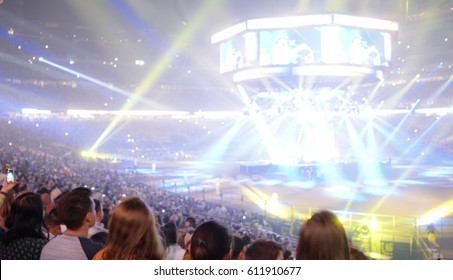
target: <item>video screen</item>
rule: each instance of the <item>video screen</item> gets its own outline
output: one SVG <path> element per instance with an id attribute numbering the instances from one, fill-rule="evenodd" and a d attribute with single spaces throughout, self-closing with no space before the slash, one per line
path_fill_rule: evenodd
<path id="1" fill-rule="evenodd" d="M 220 44 L 220 72 L 222 73 L 229 72 L 241 69 L 245 67 L 253 66 L 257 66 L 258 62 L 258 40 L 256 32 L 248 32 L 237 36 L 232 39 L 225 41 Z"/>
<path id="2" fill-rule="evenodd" d="M 320 58 L 321 37 L 319 31 L 313 28 L 307 28 L 303 29 L 292 29 L 270 30 L 264 30 L 259 32 L 259 40 L 260 44 L 259 59 L 260 65 L 276 65 L 307 64 L 319 62 Z"/>
<path id="3" fill-rule="evenodd" d="M 340 30 L 341 45 L 347 54 L 348 60 L 347 62 L 351 64 L 369 66 L 389 66 L 391 59 L 391 40 L 389 32 L 369 31 L 351 28 L 342 27 Z"/>
<path id="4" fill-rule="evenodd" d="M 307 24 L 308 17 L 288 17 L 277 19 L 263 19 L 251 21 L 220 32 L 213 36 L 213 42 L 220 43 L 220 73 L 235 72 L 245 68 L 254 69 L 263 66 L 295 66 L 314 65 L 327 66 L 331 65 L 340 66 L 358 66 L 364 69 L 378 70 L 391 65 L 392 35 L 398 28 L 396 23 L 383 20 L 368 18 L 361 18 L 339 15 L 334 15 L 321 22 Z"/>
<path id="5" fill-rule="evenodd" d="M 300 65 L 317 63 L 328 64 L 351 64 L 370 67 L 379 66 L 389 66 L 391 57 L 391 44 L 389 32 L 369 31 L 352 28 L 336 26 L 323 26 L 310 28 L 298 29 L 264 30 L 259 32 L 259 64 L 263 66 L 272 65 Z"/>

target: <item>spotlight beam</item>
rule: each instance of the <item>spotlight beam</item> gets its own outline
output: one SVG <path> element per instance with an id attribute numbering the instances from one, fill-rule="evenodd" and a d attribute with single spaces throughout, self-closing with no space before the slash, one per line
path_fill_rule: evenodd
<path id="1" fill-rule="evenodd" d="M 416 103 L 412 106 L 411 110 L 409 110 L 403 118 L 393 130 L 390 135 L 386 138 L 386 141 L 381 145 L 380 154 L 384 150 L 393 139 L 395 136 L 400 130 L 402 126 L 406 121 L 412 114 L 413 113 L 415 108 L 418 104 L 420 101 L 420 99 L 418 99 Z"/>
<path id="2" fill-rule="evenodd" d="M 257 129 L 260 134 L 262 140 L 263 140 L 272 161 L 278 160 L 280 157 L 281 153 L 280 148 L 278 142 L 268 124 L 260 114 L 255 114 L 251 117 L 253 118 L 253 122 L 255 125 Z"/>
<path id="3" fill-rule="evenodd" d="M 421 135 L 410 145 L 406 148 L 400 157 L 403 158 L 425 137 L 443 118 L 444 117 L 438 117 Z"/>
<path id="4" fill-rule="evenodd" d="M 432 209 L 425 214 L 421 216 L 420 220 L 418 221 L 418 225 L 426 225 L 432 223 L 436 221 L 440 218 L 450 216 L 453 212 L 453 199 L 450 199 L 437 207 L 433 209 Z"/>
<path id="5" fill-rule="evenodd" d="M 91 77 L 82 73 L 69 68 L 58 64 L 46 59 L 42 57 L 39 57 L 39 61 L 58 69 L 62 70 L 75 76 L 78 78 L 84 79 L 97 85 L 113 91 L 121 94 L 127 97 L 130 97 L 134 95 L 132 93 L 122 89 L 114 86 L 111 84 L 102 81 L 93 77 Z"/>
<path id="6" fill-rule="evenodd" d="M 406 94 L 408 94 L 409 91 L 416 82 L 420 77 L 420 75 L 418 74 L 401 89 L 389 99 L 388 106 L 389 109 L 391 109 L 396 106 L 396 105 L 401 98 Z"/>
<path id="7" fill-rule="evenodd" d="M 361 178 L 365 178 L 365 180 L 374 180 L 383 178 L 382 173 L 380 166 L 373 163 L 369 163 L 370 158 L 374 159 L 376 155 L 376 145 L 374 137 L 373 122 L 370 117 L 367 122 L 366 130 L 365 129 L 359 134 L 355 129 L 350 121 L 346 119 L 346 127 L 352 143 L 352 148 L 354 153 L 359 160 L 359 168 L 360 172 L 357 181 L 361 181 Z M 348 211 L 350 209 L 354 196 L 351 196 L 345 207 L 345 211 Z M 365 147 L 363 143 L 365 141 L 361 141 L 362 135 L 366 131 L 367 133 L 367 141 L 368 147 Z M 356 183 L 352 193 L 355 194 L 359 187 L 359 184 Z"/>
<path id="8" fill-rule="evenodd" d="M 197 29 L 205 22 L 206 16 L 218 3 L 218 1 L 206 1 L 199 11 L 197 15 L 192 23 L 191 28 L 184 29 L 184 30 L 171 47 L 154 66 L 151 68 L 146 77 L 129 101 L 130 102 L 125 103 L 121 109 L 123 111 L 128 110 L 133 107 L 150 88 L 155 84 L 157 80 L 163 73 L 176 54 L 183 49 L 184 45 L 192 38 L 195 31 Z M 121 120 L 123 116 L 116 116 L 103 132 L 99 138 L 90 149 L 90 153 L 96 151 L 102 142 Z"/>
<path id="9" fill-rule="evenodd" d="M 222 160 L 225 153 L 226 153 L 228 146 L 231 142 L 233 138 L 237 135 L 238 131 L 243 127 L 245 123 L 243 118 L 243 120 L 234 123 L 234 124 L 215 144 L 205 153 L 205 157 L 211 159 L 215 161 L 218 160 Z"/>
<path id="10" fill-rule="evenodd" d="M 432 95 L 431 100 L 436 100 L 445 90 L 450 84 L 452 82 L 453 78 L 453 76 L 451 76 L 442 86 L 438 88 L 434 94 Z"/>
<path id="11" fill-rule="evenodd" d="M 402 157 L 408 153 L 417 143 L 427 135 L 430 130 L 434 128 L 442 118 L 438 118 L 435 122 L 432 123 L 428 129 L 426 129 L 424 133 L 418 137 L 416 141 L 409 146 L 403 153 Z M 391 193 L 393 193 L 393 190 L 397 188 L 399 184 L 395 184 L 391 189 L 391 191 L 386 195 L 381 198 L 375 206 L 370 212 L 375 213 L 382 205 L 386 200 Z M 412 170 L 410 169 L 406 169 L 406 171 L 397 179 L 400 180 L 406 178 Z M 422 160 L 421 156 L 412 164 L 415 165 Z M 453 106 L 449 107 L 452 108 Z"/>

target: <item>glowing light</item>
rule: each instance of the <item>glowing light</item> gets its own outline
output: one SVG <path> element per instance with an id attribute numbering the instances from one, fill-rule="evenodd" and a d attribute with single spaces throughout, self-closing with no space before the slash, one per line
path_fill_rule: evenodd
<path id="1" fill-rule="evenodd" d="M 243 121 L 238 121 L 240 122 L 235 122 L 233 126 L 215 143 L 207 150 L 204 156 L 205 161 L 206 160 L 221 160 L 224 156 L 227 150 L 228 146 L 231 142 L 234 137 L 237 136 L 238 131 L 244 126 L 245 122 Z"/>
<path id="2" fill-rule="evenodd" d="M 375 231 L 377 231 L 379 227 L 379 225 L 375 216 L 372 216 L 371 220 L 369 224 L 369 229 L 374 232 Z"/>
<path id="3" fill-rule="evenodd" d="M 196 30 L 204 23 L 207 14 L 209 14 L 212 9 L 217 6 L 218 2 L 216 1 L 206 1 L 204 5 L 199 10 L 197 15 L 192 23 L 191 28 L 184 29 L 183 33 L 179 36 L 172 46 L 148 73 L 145 79 L 136 90 L 130 101 L 123 105 L 121 111 L 129 110 L 131 108 L 139 101 L 144 93 L 148 91 L 162 74 L 173 59 L 175 53 L 178 53 L 191 38 Z M 96 151 L 98 147 L 102 144 L 107 137 L 119 123 L 123 119 L 119 116 L 116 116 L 112 122 L 110 123 L 90 149 L 90 151 Z"/>
<path id="4" fill-rule="evenodd" d="M 433 223 L 441 218 L 446 217 L 452 214 L 453 212 L 453 199 L 452 199 L 448 201 L 447 201 L 435 208 L 429 211 L 425 214 L 417 221 L 418 225 L 427 225 L 431 223 Z"/>
<path id="5" fill-rule="evenodd" d="M 246 186 L 240 185 L 241 190 L 242 194 L 246 197 L 253 203 L 262 209 L 266 212 L 277 217 L 285 219 L 289 217 L 289 214 L 284 209 L 282 204 L 277 201 L 279 197 L 275 194 L 270 196 L 266 194 L 258 189 L 252 186 Z"/>
<path id="6" fill-rule="evenodd" d="M 56 68 L 72 74 L 76 76 L 77 78 L 81 78 L 94 83 L 100 86 L 121 94 L 128 97 L 132 95 L 132 93 L 112 85 L 110 83 L 104 82 L 95 78 L 84 74 L 79 72 L 63 66 L 46 59 L 42 57 L 38 57 L 38 61 L 43 62 L 47 64 Z"/>
<path id="7" fill-rule="evenodd" d="M 104 154 L 87 151 L 81 151 L 80 154 L 83 158 L 90 160 L 101 159 L 106 160 L 110 160 L 113 162 L 117 162 L 117 158 L 122 158 L 117 155 L 111 154 Z"/>
<path id="8" fill-rule="evenodd" d="M 141 60 L 135 60 L 135 65 L 140 66 L 144 66 L 145 65 L 145 61 Z"/>
<path id="9" fill-rule="evenodd" d="M 49 110 L 43 110 L 28 108 L 24 108 L 20 110 L 23 115 L 50 115 L 51 113 L 51 111 Z"/>

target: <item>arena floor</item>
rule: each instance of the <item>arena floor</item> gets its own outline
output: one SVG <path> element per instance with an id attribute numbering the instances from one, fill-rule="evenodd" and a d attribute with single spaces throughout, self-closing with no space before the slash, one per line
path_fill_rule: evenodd
<path id="1" fill-rule="evenodd" d="M 292 208 L 293 214 L 306 212 L 310 209 L 328 209 L 338 211 L 349 211 L 354 212 L 413 217 L 420 218 L 430 214 L 446 216 L 453 215 L 453 165 L 426 166 L 392 165 L 392 178 L 345 180 L 317 182 L 313 180 L 297 178 L 285 174 L 259 175 L 244 175 L 239 173 L 239 163 L 230 163 L 173 162 L 169 163 L 157 163 L 155 170 L 145 164 L 139 167 L 137 171 L 158 180 L 158 186 L 166 188 L 170 191 L 225 204 L 264 212 L 264 204 L 274 201 L 284 208 Z"/>

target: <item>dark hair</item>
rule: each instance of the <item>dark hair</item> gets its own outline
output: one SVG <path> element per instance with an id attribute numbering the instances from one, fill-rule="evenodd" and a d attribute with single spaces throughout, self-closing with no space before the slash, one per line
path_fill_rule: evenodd
<path id="1" fill-rule="evenodd" d="M 42 230 L 44 223 L 42 202 L 40 196 L 34 193 L 29 192 L 20 195 L 12 202 L 10 215 L 7 217 L 9 229 L 4 240 L 5 245 L 16 239 L 23 238 L 36 238 L 47 239 Z"/>
<path id="2" fill-rule="evenodd" d="M 308 221 L 303 224 L 299 234 L 299 238 L 296 253 L 296 259 L 315 260 L 349 260 L 349 246 L 344 228 L 336 215 L 330 211 L 324 210 L 313 215 Z"/>
<path id="3" fill-rule="evenodd" d="M 239 236 L 234 236 L 234 245 L 232 255 L 232 259 L 237 259 L 239 255 L 239 254 L 245 245 L 242 239 L 243 238 L 237 237 Z"/>
<path id="4" fill-rule="evenodd" d="M 27 191 L 28 189 L 28 185 L 26 183 L 22 182 L 21 182 L 16 185 L 17 187 L 17 191 L 18 193 Z"/>
<path id="5" fill-rule="evenodd" d="M 95 204 L 95 212 L 98 213 L 101 211 L 102 211 L 101 202 L 97 199 L 93 199 L 93 200 Z"/>
<path id="6" fill-rule="evenodd" d="M 177 241 L 177 230 L 176 225 L 172 222 L 167 222 L 161 229 L 165 239 L 166 246 L 169 246 L 175 244 Z"/>
<path id="7" fill-rule="evenodd" d="M 290 259 L 294 260 L 295 259 L 291 256 L 292 254 L 292 252 L 290 250 L 286 249 L 285 248 L 283 255 L 284 260 L 290 260 Z"/>
<path id="8" fill-rule="evenodd" d="M 105 245 L 106 244 L 107 236 L 108 238 L 108 233 L 104 231 L 100 231 L 92 235 L 90 238 L 93 242 L 101 243 Z"/>
<path id="9" fill-rule="evenodd" d="M 228 254 L 232 246 L 232 238 L 227 228 L 215 221 L 210 221 L 203 223 L 197 227 L 192 236 L 191 241 L 190 251 L 190 255 L 193 260 L 220 260 L 229 258 Z"/>
<path id="10" fill-rule="evenodd" d="M 53 208 L 45 217 L 45 222 L 46 226 L 53 225 L 51 226 L 56 226 L 61 224 L 62 223 L 59 217 L 58 212 L 56 208 Z"/>
<path id="11" fill-rule="evenodd" d="M 189 227 L 191 227 L 195 228 L 196 226 L 196 222 L 195 218 L 191 217 L 187 217 L 185 220 L 185 222 L 189 222 Z"/>
<path id="12" fill-rule="evenodd" d="M 57 208 L 61 221 L 65 224 L 68 229 L 72 230 L 76 230 L 80 228 L 83 224 L 84 219 L 87 213 L 89 213 L 94 208 L 93 202 L 90 196 L 92 192 L 88 189 L 84 188 L 80 187 L 82 188 L 77 188 L 66 194 L 62 197 L 58 203 Z"/>
<path id="13" fill-rule="evenodd" d="M 283 247 L 275 242 L 270 240 L 258 239 L 249 246 L 246 251 L 245 256 L 247 260 L 276 260 L 280 252 L 283 257 Z"/>
<path id="14" fill-rule="evenodd" d="M 350 249 L 350 259 L 353 260 L 367 260 L 367 258 L 363 252 L 356 248 L 351 246 Z"/>
<path id="15" fill-rule="evenodd" d="M 49 189 L 48 189 L 44 187 L 41 188 L 36 192 L 41 195 L 42 194 L 50 194 L 50 193 Z"/>
<path id="16" fill-rule="evenodd" d="M 110 221 L 110 209 L 108 208 L 103 207 L 102 209 L 103 213 L 103 217 L 101 221 L 104 225 L 105 228 L 108 229 L 109 219 Z"/>

